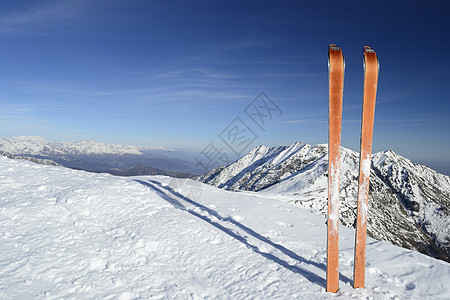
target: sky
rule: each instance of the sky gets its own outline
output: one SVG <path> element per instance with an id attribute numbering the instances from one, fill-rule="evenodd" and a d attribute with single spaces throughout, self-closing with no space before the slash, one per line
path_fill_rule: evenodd
<path id="1" fill-rule="evenodd" d="M 110 0 L 48 1 L 35 0 L 31 1 L 0 1 L 0 137 L 34 135 L 57 141 L 91 140 L 100 142 L 156 146 L 203 152 L 210 146 L 239 155 L 257 145 L 288 145 L 299 140 L 311 144 L 328 143 L 328 78 L 327 53 L 329 43 L 337 44 L 343 51 L 346 64 L 344 90 L 342 146 L 359 151 L 363 84 L 362 47 L 369 44 L 378 54 L 380 68 L 374 131 L 373 152 L 392 150 L 417 162 L 426 162 L 436 168 L 450 167 L 448 152 L 450 145 L 450 76 L 449 1 L 200 1 L 192 0 L 170 1 Z M 232 129 L 247 136 L 230 135 Z"/>

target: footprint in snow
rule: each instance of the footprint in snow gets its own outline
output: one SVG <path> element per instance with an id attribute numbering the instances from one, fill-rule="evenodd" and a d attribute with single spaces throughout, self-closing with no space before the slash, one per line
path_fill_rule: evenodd
<path id="1" fill-rule="evenodd" d="M 406 290 L 411 290 L 415 289 L 416 285 L 415 287 L 415 284 L 412 282 L 408 283 L 405 283 L 405 286 Z"/>

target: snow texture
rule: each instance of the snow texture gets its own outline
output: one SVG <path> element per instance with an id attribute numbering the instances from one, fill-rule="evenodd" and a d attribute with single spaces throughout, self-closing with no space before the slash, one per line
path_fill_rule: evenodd
<path id="1" fill-rule="evenodd" d="M 328 219 L 331 223 L 331 227 L 330 234 L 334 235 L 338 234 L 339 214 L 339 202 L 340 204 L 339 197 L 339 159 L 336 158 L 335 161 L 330 164 L 329 192 L 330 203 L 329 206 Z"/>
<path id="2" fill-rule="evenodd" d="M 362 159 L 360 169 L 361 167 L 362 178 L 359 179 L 360 184 L 358 193 L 359 209 L 358 214 L 361 222 L 364 224 L 366 223 L 368 212 L 368 205 L 369 187 L 370 179 L 371 161 L 371 157 L 368 153 L 367 156 Z"/>
<path id="3" fill-rule="evenodd" d="M 366 289 L 352 289 L 354 230 L 344 227 L 340 228 L 340 290 L 337 295 L 325 292 L 326 234 L 325 218 L 321 217 L 296 206 L 251 192 L 230 192 L 189 180 L 174 179 L 167 177 L 117 177 L 105 174 L 97 174 L 0 157 L 0 287 L 0 299 L 269 299 L 336 299 L 429 299 L 450 299 L 450 264 L 384 242 L 368 239 L 367 258 Z"/>
<path id="4" fill-rule="evenodd" d="M 361 168 L 362 172 L 366 178 L 370 176 L 371 164 L 371 158 L 369 154 L 362 160 L 361 164 Z"/>

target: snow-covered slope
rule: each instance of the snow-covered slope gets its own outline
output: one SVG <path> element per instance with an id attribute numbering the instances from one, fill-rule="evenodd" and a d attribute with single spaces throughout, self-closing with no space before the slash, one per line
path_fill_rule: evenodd
<path id="1" fill-rule="evenodd" d="M 47 159 L 43 159 L 25 156 L 18 156 L 8 153 L 9 152 L 0 151 L 0 156 L 4 156 L 11 159 L 18 159 L 31 161 L 35 163 L 40 164 L 56 166 L 61 166 L 61 165 L 53 161 Z"/>
<path id="2" fill-rule="evenodd" d="M 438 173 L 427 167 L 416 164 L 390 151 L 374 154 L 372 159 L 368 224 L 368 234 L 379 240 L 389 241 L 397 245 L 422 252 L 450 262 L 450 177 Z M 204 182 L 228 190 L 247 190 L 254 191 L 290 202 L 323 216 L 327 216 L 327 186 L 328 166 L 327 145 L 312 146 L 304 143 L 294 143 L 294 145 L 268 148 L 264 146 L 257 147 L 231 165 L 213 170 L 199 179 Z M 349 149 L 341 148 L 340 209 L 340 223 L 353 228 L 356 221 L 356 206 L 359 154 Z"/>
<path id="3" fill-rule="evenodd" d="M 105 174 L 95 174 L 0 157 L 0 275 L 0 299 L 68 298 L 85 299 L 139 299 L 335 299 L 336 295 L 325 293 L 325 266 L 326 232 L 325 219 L 296 206 L 251 192 L 229 192 L 191 180 L 172 179 L 167 177 L 117 177 Z M 368 239 L 366 289 L 351 288 L 354 235 L 353 229 L 341 227 L 340 280 L 339 299 L 448 299 L 450 295 L 450 264 L 383 242 Z"/>

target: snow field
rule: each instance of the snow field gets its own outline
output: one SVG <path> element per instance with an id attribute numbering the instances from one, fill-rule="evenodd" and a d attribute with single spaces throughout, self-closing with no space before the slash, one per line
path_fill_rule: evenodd
<path id="1" fill-rule="evenodd" d="M 324 218 L 284 202 L 249 192 L 228 192 L 194 181 L 155 176 L 124 178 L 41 165 L 0 157 L 0 271 L 0 298 L 9 299 L 44 298 L 113 299 L 325 299 L 337 297 L 341 299 L 450 299 L 450 265 L 444 262 L 368 238 L 366 289 L 352 289 L 354 231 L 340 226 L 340 255 L 341 289 L 337 295 L 325 293 L 326 224 Z"/>

